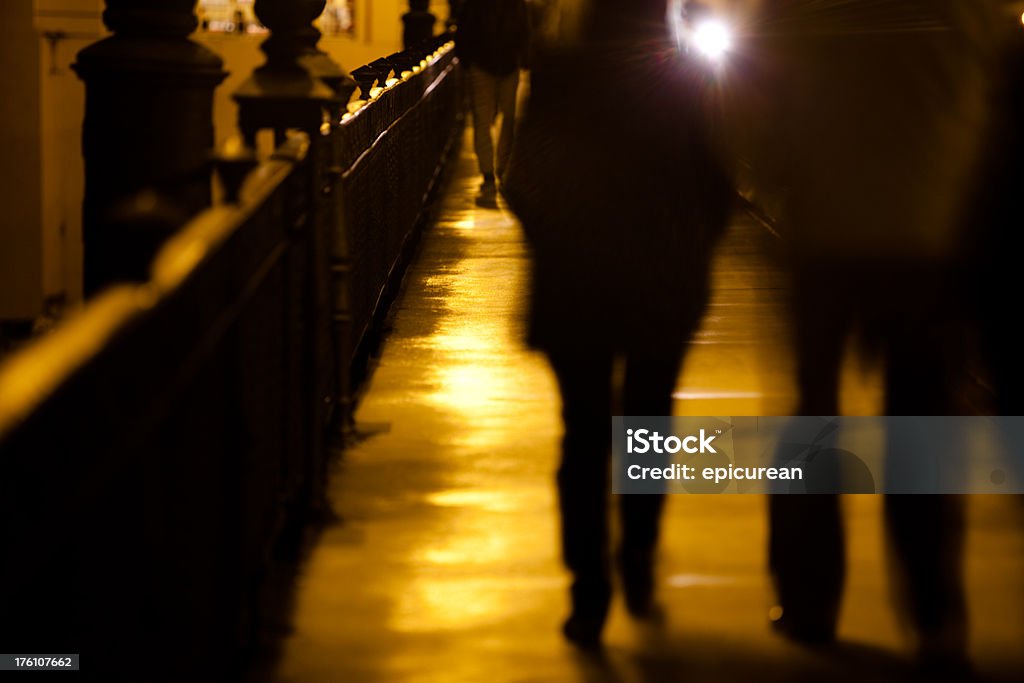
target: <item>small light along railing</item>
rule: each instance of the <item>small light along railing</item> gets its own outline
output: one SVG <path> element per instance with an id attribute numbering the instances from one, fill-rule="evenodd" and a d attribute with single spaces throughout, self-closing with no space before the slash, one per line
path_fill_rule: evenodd
<path id="1" fill-rule="evenodd" d="M 455 44 L 453 40 L 448 40 L 420 58 L 418 62 L 413 59 L 405 66 L 409 68 L 392 68 L 387 73 L 383 73 L 383 67 L 379 65 L 380 60 L 353 71 L 353 77 L 361 84 L 354 99 L 347 103 L 340 122 L 346 122 L 376 101 L 385 93 L 416 77 L 443 58 L 454 49 Z"/>

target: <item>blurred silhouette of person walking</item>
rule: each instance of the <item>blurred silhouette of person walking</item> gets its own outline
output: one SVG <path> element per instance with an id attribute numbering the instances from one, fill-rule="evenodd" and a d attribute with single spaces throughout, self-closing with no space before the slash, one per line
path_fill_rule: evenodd
<path id="1" fill-rule="evenodd" d="M 478 202 L 485 206 L 496 206 L 497 182 L 506 170 L 514 139 L 519 73 L 526 56 L 529 38 L 529 18 L 525 0 L 463 0 L 458 16 L 456 38 L 456 50 L 460 60 L 467 67 L 473 112 L 474 142 L 480 171 L 483 177 Z M 501 121 L 496 148 L 492 129 L 499 116 Z"/>
<path id="2" fill-rule="evenodd" d="M 726 172 L 713 151 L 703 106 L 708 74 L 680 54 L 669 35 L 666 0 L 598 0 L 588 3 L 555 3 L 545 14 L 544 36 L 535 43 L 529 96 L 520 126 L 504 193 L 523 226 L 533 260 L 528 342 L 546 354 L 559 385 L 564 427 L 561 462 L 557 475 L 563 559 L 571 574 L 571 612 L 562 629 L 570 642 L 585 648 L 598 647 L 612 596 L 612 566 L 618 566 L 628 612 L 638 619 L 658 617 L 653 568 L 664 496 L 628 495 L 617 500 L 622 533 L 612 560 L 609 523 L 611 415 L 666 416 L 672 413 L 673 391 L 688 341 L 696 330 L 708 299 L 711 252 L 731 212 L 733 193 Z M 621 384 L 615 380 L 616 366 L 624 369 Z"/>
<path id="3" fill-rule="evenodd" d="M 417 46 L 433 37 L 435 24 L 437 20 L 436 16 L 429 11 L 429 0 L 409 0 L 410 11 L 402 15 L 403 29 L 403 42 L 405 50 Z"/>
<path id="4" fill-rule="evenodd" d="M 995 11 L 989 2 L 895 0 L 886 4 L 775 0 L 764 19 L 760 49 L 753 57 L 775 79 L 767 90 L 778 104 L 770 128 L 774 146 L 762 158 L 780 167 L 779 185 L 788 188 L 784 226 L 791 261 L 793 334 L 797 359 L 798 415 L 838 415 L 840 367 L 847 338 L 856 331 L 863 352 L 884 360 L 885 415 L 958 415 L 956 384 L 964 363 L 962 254 L 965 242 L 959 219 L 987 125 L 990 58 Z M 952 672 L 966 665 L 966 608 L 962 577 L 963 503 L 961 497 L 938 495 L 887 495 L 885 517 L 902 611 L 916 637 L 920 662 Z M 835 636 L 845 571 L 844 542 L 838 497 L 833 495 L 770 496 L 770 565 L 781 610 L 773 615 L 777 629 L 802 642 L 830 642 Z M 887 465 L 890 474 L 920 454 L 895 445 L 889 438 Z"/>
<path id="5" fill-rule="evenodd" d="M 987 138 L 981 172 L 965 216 L 965 228 L 973 237 L 969 280 L 972 284 L 972 302 L 979 326 L 982 356 L 995 396 L 996 413 L 1005 416 L 1024 416 L 1024 356 L 1021 352 L 1017 330 L 1018 318 L 1006 302 L 1018 300 L 1021 290 L 1020 254 L 1024 252 L 1024 213 L 1020 201 L 1020 192 L 1024 185 L 1024 133 L 1020 124 L 1024 119 L 1024 36 L 1016 26 L 1015 36 L 1002 58 L 1001 79 L 994 93 L 995 116 Z"/>

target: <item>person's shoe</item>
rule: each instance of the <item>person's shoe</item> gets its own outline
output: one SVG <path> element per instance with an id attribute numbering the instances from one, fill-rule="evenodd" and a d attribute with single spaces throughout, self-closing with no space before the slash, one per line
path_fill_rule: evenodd
<path id="1" fill-rule="evenodd" d="M 968 682 L 975 678 L 975 673 L 972 664 L 966 654 L 922 651 L 918 655 L 916 672 L 921 681 L 943 680 L 952 683 Z"/>
<path id="2" fill-rule="evenodd" d="M 480 184 L 478 189 L 480 194 L 493 193 L 497 191 L 497 181 L 494 174 L 485 174 L 481 183 Z"/>
<path id="3" fill-rule="evenodd" d="M 619 555 L 619 565 L 626 607 L 629 614 L 635 619 L 651 621 L 660 621 L 664 616 L 663 608 L 654 601 L 654 574 L 653 551 L 623 551 Z"/>
<path id="4" fill-rule="evenodd" d="M 604 618 L 593 616 L 585 616 L 574 611 L 563 625 L 563 634 L 570 643 L 583 650 L 594 651 L 600 650 L 602 646 L 601 637 L 604 625 Z"/>
<path id="5" fill-rule="evenodd" d="M 773 606 L 769 611 L 769 617 L 772 629 L 789 640 L 799 644 L 815 647 L 825 646 L 834 643 L 836 636 L 835 624 L 825 619 L 795 618 L 791 613 L 787 613 L 781 606 Z"/>
<path id="6" fill-rule="evenodd" d="M 957 620 L 944 629 L 939 629 L 932 633 L 921 635 L 917 650 L 917 661 L 918 671 L 925 679 L 938 677 L 950 682 L 971 680 L 974 674 L 972 665 L 967 652 L 967 635 L 964 621 Z"/>
<path id="7" fill-rule="evenodd" d="M 601 648 L 601 636 L 608 613 L 611 599 L 611 586 L 606 576 L 582 581 L 577 578 L 570 590 L 572 611 L 563 625 L 563 632 L 567 640 L 578 648 L 586 650 L 596 650 Z"/>
<path id="8" fill-rule="evenodd" d="M 476 205 L 486 208 L 497 208 L 497 186 L 493 176 L 486 176 L 479 188 L 479 192 L 476 201 Z"/>
<path id="9" fill-rule="evenodd" d="M 661 626 L 665 624 L 667 620 L 667 613 L 663 604 L 656 600 L 652 599 L 643 604 L 637 604 L 631 605 L 628 600 L 626 604 L 627 610 L 631 617 L 638 622 L 643 622 L 650 626 Z"/>

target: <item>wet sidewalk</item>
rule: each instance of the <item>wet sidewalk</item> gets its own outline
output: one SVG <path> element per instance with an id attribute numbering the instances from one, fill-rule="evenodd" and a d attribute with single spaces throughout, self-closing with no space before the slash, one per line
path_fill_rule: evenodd
<path id="1" fill-rule="evenodd" d="M 528 263 L 519 227 L 507 211 L 476 208 L 472 146 L 465 144 L 443 202 L 442 219 L 428 231 L 399 298 L 383 352 L 356 417 L 365 439 L 346 452 L 332 479 L 331 498 L 342 521 L 325 531 L 299 579 L 292 633 L 286 639 L 275 680 L 281 683 L 590 681 L 901 680 L 910 672 L 905 642 L 889 607 L 878 497 L 848 496 L 849 572 L 840 636 L 851 644 L 828 653 L 806 652 L 773 636 L 766 623 L 771 594 L 765 571 L 765 500 L 757 496 L 674 496 L 668 504 L 660 565 L 660 591 L 668 609 L 668 624 L 660 631 L 645 630 L 630 622 L 618 601 L 613 606 L 602 660 L 580 656 L 564 643 L 558 630 L 567 610 L 567 578 L 559 562 L 553 481 L 560 433 L 556 388 L 543 358 L 523 348 L 521 329 Z M 677 385 L 676 413 L 699 415 L 788 414 L 794 401 L 783 314 L 783 279 L 765 256 L 776 239 L 752 219 L 739 214 L 716 257 L 713 302 Z M 981 671 L 1008 681 L 1020 665 L 1024 622 L 1024 537 L 1017 528 L 1020 512 L 1007 497 L 972 500 L 967 564 L 972 616 L 972 650 Z M 878 407 L 877 381 L 849 364 L 843 412 L 872 414 Z"/>

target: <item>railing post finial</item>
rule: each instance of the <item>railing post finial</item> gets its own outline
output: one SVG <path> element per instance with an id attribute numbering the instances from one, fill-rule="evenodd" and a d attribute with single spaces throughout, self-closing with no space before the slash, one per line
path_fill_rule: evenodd
<path id="1" fill-rule="evenodd" d="M 255 0 L 255 14 L 272 33 L 261 45 L 267 59 L 240 88 L 235 95 L 240 107 L 240 127 L 248 144 L 253 144 L 256 131 L 271 127 L 279 132 L 289 127 L 313 131 L 322 126 L 324 110 L 336 118 L 356 86 L 349 76 L 327 55 L 317 47 L 321 33 L 313 24 L 325 8 L 325 0 Z"/>

